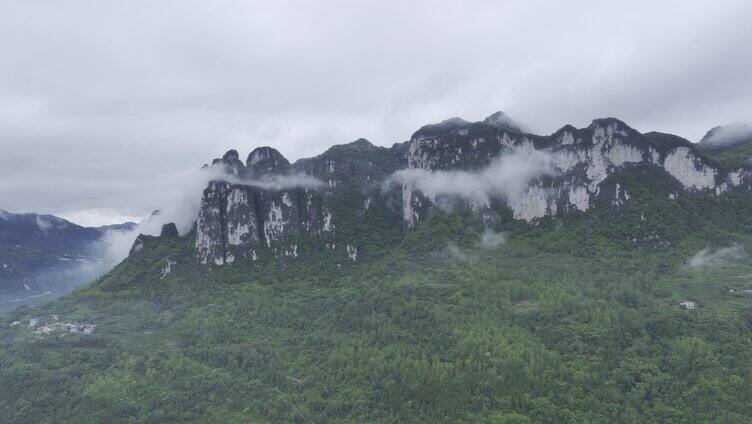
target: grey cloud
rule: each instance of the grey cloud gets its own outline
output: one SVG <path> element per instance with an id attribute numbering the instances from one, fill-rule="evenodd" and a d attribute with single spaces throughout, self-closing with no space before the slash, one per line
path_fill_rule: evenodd
<path id="1" fill-rule="evenodd" d="M 100 210 L 112 217 L 138 217 L 162 206 L 162 198 L 183 176 L 230 148 L 246 150 L 271 144 L 292 160 L 321 153 L 328 146 L 364 137 L 382 146 L 405 140 L 422 125 L 457 115 L 474 122 L 499 109 L 528 124 L 533 132 L 549 133 L 568 122 L 580 127 L 596 117 L 617 116 L 638 129 L 671 132 L 695 140 L 718 123 L 748 120 L 752 115 L 751 73 L 752 57 L 743 53 L 752 42 L 748 25 L 752 12 L 744 0 L 617 3 L 591 0 L 568 2 L 388 2 L 298 1 L 260 2 L 141 1 L 122 2 L 70 0 L 62 8 L 35 1 L 9 0 L 0 3 L 0 203 L 7 210 L 86 216 L 80 212 Z"/>

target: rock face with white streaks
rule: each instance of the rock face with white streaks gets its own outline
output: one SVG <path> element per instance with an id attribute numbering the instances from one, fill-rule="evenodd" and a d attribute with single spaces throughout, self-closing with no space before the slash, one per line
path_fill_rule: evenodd
<path id="1" fill-rule="evenodd" d="M 720 178 L 721 172 L 708 163 L 689 142 L 674 136 L 670 143 L 659 143 L 652 137 L 646 137 L 615 118 L 596 119 L 588 128 L 578 129 L 568 125 L 548 137 L 524 134 L 514 127 L 485 125 L 486 121 L 472 124 L 451 120 L 421 128 L 408 143 L 407 156 L 407 167 L 437 171 L 452 170 L 481 170 L 501 155 L 513 153 L 545 152 L 550 155 L 556 171 L 552 177 L 553 183 L 545 189 L 537 181 L 531 181 L 528 187 L 523 187 L 520 194 L 503 199 L 515 219 L 530 221 L 568 211 L 586 211 L 590 209 L 592 199 L 599 196 L 601 186 L 614 172 L 636 166 L 648 165 L 662 168 L 687 189 L 722 193 L 730 187 L 742 184 L 744 172 L 737 170 L 729 171 L 724 181 Z M 402 185 L 403 218 L 409 228 L 424 217 L 416 211 L 416 205 L 421 204 L 417 197 L 420 193 L 409 182 Z M 470 208 L 474 209 L 471 198 L 466 200 Z"/>
<path id="2" fill-rule="evenodd" d="M 481 170 L 501 155 L 515 153 L 530 154 L 537 151 L 549 154 L 555 166 L 558 183 L 545 189 L 534 181 L 527 187 L 519 187 L 519 193 L 503 199 L 515 218 L 528 221 L 569 210 L 587 211 L 590 206 L 590 198 L 598 193 L 598 186 L 615 170 L 631 164 L 658 161 L 660 155 L 650 144 L 641 142 L 638 133 L 616 119 L 603 119 L 594 121 L 588 128 L 579 130 L 568 125 L 549 137 L 541 137 L 522 133 L 514 127 L 485 125 L 488 119 L 482 123 L 467 124 L 466 137 L 462 138 L 457 130 L 459 123 L 455 122 L 450 126 L 445 123 L 425 127 L 418 131 L 409 142 L 407 157 L 408 167 L 436 170 Z M 403 185 L 403 217 L 409 227 L 421 218 L 416 211 L 416 192 L 408 182 Z M 454 128 L 443 133 L 436 129 Z"/>
<path id="3" fill-rule="evenodd" d="M 313 203 L 308 207 L 304 199 L 313 194 L 307 189 L 295 189 L 274 191 L 250 185 L 232 184 L 225 182 L 212 182 L 204 193 L 197 224 L 196 248 L 197 256 L 202 263 L 213 263 L 219 265 L 232 262 L 240 258 L 254 259 L 262 251 L 268 251 L 275 257 L 287 252 L 295 252 L 293 256 L 297 256 L 295 244 L 300 237 L 309 236 L 324 230 L 324 225 L 319 223 L 318 227 L 310 224 L 320 221 L 316 218 L 321 212 L 313 210 Z"/>
<path id="4" fill-rule="evenodd" d="M 687 147 L 678 147 L 670 152 L 664 160 L 663 166 L 666 171 L 674 177 L 686 187 L 697 189 L 710 189 L 716 187 L 716 179 L 717 171 L 711 167 L 704 164 L 701 159 L 697 156 Z"/>
<path id="5" fill-rule="evenodd" d="M 221 181 L 212 181 L 204 191 L 197 220 L 196 253 L 201 263 L 206 264 L 211 262 L 217 264 L 224 264 L 226 260 L 227 232 L 227 223 L 225 217 L 227 201 L 227 195 L 231 187 L 229 183 Z"/>
<path id="6" fill-rule="evenodd" d="M 317 158 L 304 159 L 292 164 L 275 149 L 267 147 L 256 148 L 249 155 L 245 166 L 230 174 L 241 178 L 211 181 L 204 191 L 196 225 L 196 256 L 202 264 L 224 265 L 240 260 L 254 261 L 264 256 L 277 258 L 296 257 L 310 253 L 321 246 L 342 246 L 338 249 L 328 249 L 343 257 L 353 258 L 357 251 L 356 243 L 347 237 L 358 228 L 358 219 L 371 215 L 384 214 L 384 210 L 371 209 L 371 202 L 383 202 L 380 181 L 402 166 L 392 150 L 374 146 L 364 139 L 346 145 L 335 146 Z M 225 164 L 225 158 L 234 159 L 237 155 L 232 151 L 213 163 Z M 305 176 L 307 183 L 296 183 Z M 283 182 L 270 184 L 276 178 Z M 319 181 L 319 185 L 311 185 L 311 181 Z M 353 209 L 351 203 L 361 205 Z"/>
<path id="7" fill-rule="evenodd" d="M 552 192 L 538 185 L 531 185 L 522 193 L 518 196 L 510 197 L 509 204 L 513 212 L 513 217 L 520 220 L 531 221 L 537 218 L 541 218 L 547 215 L 555 213 L 555 202 L 552 198 Z"/>
<path id="8" fill-rule="evenodd" d="M 420 128 L 408 141 L 387 148 L 375 146 L 363 139 L 344 145 L 335 146 L 318 156 L 291 163 L 272 147 L 260 147 L 253 150 L 243 165 L 234 149 L 212 163 L 236 178 L 212 181 L 204 191 L 196 229 L 196 256 L 202 263 L 223 265 L 240 260 L 255 261 L 262 257 L 291 258 L 323 251 L 339 256 L 337 262 L 361 260 L 368 252 L 359 248 L 367 234 L 362 227 L 366 221 L 390 229 L 402 222 L 402 231 L 407 231 L 432 217 L 439 208 L 449 211 L 464 209 L 487 225 L 509 219 L 532 222 L 554 215 L 589 213 L 597 204 L 620 209 L 631 201 L 630 192 L 618 180 L 623 173 L 657 173 L 676 182 L 669 200 L 675 200 L 681 186 L 688 192 L 720 196 L 737 187 L 750 188 L 750 167 L 724 168 L 690 142 L 670 134 L 654 133 L 642 134 L 614 118 L 597 119 L 584 129 L 567 125 L 549 136 L 529 134 L 504 113 L 495 113 L 479 123 L 454 118 Z M 415 175 L 430 179 L 437 174 L 443 178 L 437 186 L 408 180 L 394 180 L 396 174 Z M 516 166 L 522 161 L 523 177 L 504 172 L 489 172 L 505 158 L 510 158 L 505 166 Z M 299 175 L 320 182 L 314 186 L 295 185 Z M 257 184 L 283 176 L 289 184 Z"/>
<path id="9" fill-rule="evenodd" d="M 290 163 L 280 152 L 273 148 L 269 147 L 260 147 L 253 150 L 249 155 L 246 161 L 246 167 L 248 175 L 259 176 L 269 174 L 282 174 L 288 171 L 290 167 Z"/>

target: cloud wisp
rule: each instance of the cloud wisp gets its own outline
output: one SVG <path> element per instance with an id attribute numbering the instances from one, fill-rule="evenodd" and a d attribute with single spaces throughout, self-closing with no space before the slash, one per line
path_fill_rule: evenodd
<path id="1" fill-rule="evenodd" d="M 699 269 L 721 265 L 729 261 L 742 260 L 748 257 L 748 254 L 744 248 L 744 247 L 738 244 L 735 244 L 730 246 L 713 250 L 706 248 L 699 251 L 688 261 L 687 266 L 692 269 Z"/>
<path id="2" fill-rule="evenodd" d="M 384 187 L 388 188 L 395 185 L 409 185 L 434 201 L 444 198 L 460 198 L 468 201 L 475 205 L 488 205 L 492 198 L 515 199 L 521 196 L 532 180 L 545 175 L 553 175 L 557 172 L 555 165 L 555 155 L 548 152 L 534 150 L 525 152 L 517 152 L 505 155 L 493 160 L 486 168 L 476 172 L 453 170 L 449 171 L 412 168 L 395 171 L 384 183 Z"/>
<path id="3" fill-rule="evenodd" d="M 506 236 L 502 233 L 498 233 L 489 228 L 485 228 L 484 232 L 482 233 L 480 241 L 478 245 L 484 249 L 490 250 L 498 248 L 506 242 Z"/>
<path id="4" fill-rule="evenodd" d="M 733 146 L 738 143 L 752 140 L 752 125 L 745 122 L 738 122 L 732 124 L 716 127 L 710 130 L 702 140 L 701 143 L 711 147 Z"/>
<path id="5" fill-rule="evenodd" d="M 127 231 L 111 229 L 106 232 L 100 240 L 96 242 L 96 248 L 104 253 L 105 268 L 110 268 L 118 263 L 127 256 L 135 239 L 139 234 L 154 235 L 160 234 L 162 226 L 167 223 L 175 223 L 181 236 L 192 230 L 197 217 L 203 191 L 211 181 L 225 181 L 229 183 L 247 185 L 267 190 L 280 190 L 297 188 L 314 189 L 324 186 L 323 182 L 305 174 L 281 175 L 271 175 L 256 179 L 245 179 L 229 174 L 220 166 L 211 166 L 204 169 L 197 170 L 186 175 L 165 196 L 158 213 L 153 213 L 141 220 L 134 229 Z"/>

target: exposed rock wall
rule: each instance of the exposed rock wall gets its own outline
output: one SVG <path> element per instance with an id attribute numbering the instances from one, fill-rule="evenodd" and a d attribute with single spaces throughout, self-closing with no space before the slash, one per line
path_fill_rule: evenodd
<path id="1" fill-rule="evenodd" d="M 556 169 L 555 183 L 546 190 L 535 180 L 517 196 L 508 196 L 504 201 L 511 210 L 514 218 L 528 221 L 573 210 L 586 211 L 590 208 L 592 197 L 599 194 L 600 186 L 613 172 L 633 165 L 648 164 L 662 168 L 681 183 L 686 189 L 709 190 L 719 193 L 743 183 L 747 172 L 733 169 L 725 180 L 720 179 L 720 171 L 712 167 L 695 151 L 683 145 L 662 152 L 648 139 L 618 120 L 609 118 L 596 120 L 587 128 L 577 129 L 569 125 L 547 137 L 532 136 L 506 127 L 489 128 L 477 123 L 445 123 L 424 127 L 408 142 L 407 163 L 410 168 L 435 170 L 458 169 L 478 169 L 500 155 L 515 152 L 543 151 L 550 154 Z M 409 182 L 402 185 L 403 218 L 408 226 L 414 226 L 421 218 L 415 207 L 421 203 L 416 197 L 418 193 Z M 444 132 L 436 130 L 444 127 Z"/>
<path id="2" fill-rule="evenodd" d="M 722 169 L 717 167 L 687 141 L 671 135 L 643 135 L 616 119 L 598 119 L 586 128 L 578 129 L 568 125 L 547 137 L 526 134 L 506 116 L 496 114 L 480 122 L 470 123 L 457 118 L 421 128 L 406 143 L 397 143 L 390 149 L 374 146 L 365 140 L 333 147 L 315 158 L 304 159 L 292 164 L 273 148 L 261 147 L 251 151 L 244 165 L 234 149 L 212 163 L 236 178 L 232 181 L 212 181 L 204 191 L 197 224 L 196 255 L 205 264 L 228 264 L 240 259 L 254 261 L 264 254 L 279 258 L 300 256 L 310 248 L 336 252 L 345 260 L 356 260 L 364 254 L 357 239 L 359 221 L 367 214 L 379 213 L 410 228 L 431 216 L 433 208 L 441 206 L 447 200 L 440 192 L 424 193 L 408 180 L 392 187 L 384 184 L 394 172 L 406 168 L 428 173 L 457 171 L 480 173 L 501 156 L 511 154 L 535 155 L 543 153 L 550 161 L 551 171 L 536 176 L 522 186 L 498 196 L 491 193 L 482 203 L 477 197 L 455 199 L 452 204 L 464 205 L 484 222 L 497 222 L 502 215 L 529 222 L 553 215 L 591 210 L 594 199 L 608 192 L 610 205 L 619 207 L 629 200 L 629 194 L 617 184 L 603 190 L 604 184 L 615 171 L 646 166 L 665 171 L 688 191 L 706 191 L 720 195 L 732 187 L 750 185 L 749 169 Z M 301 174 L 321 181 L 318 187 L 270 187 L 251 184 L 253 180 Z M 662 142 L 660 137 L 673 139 Z"/>

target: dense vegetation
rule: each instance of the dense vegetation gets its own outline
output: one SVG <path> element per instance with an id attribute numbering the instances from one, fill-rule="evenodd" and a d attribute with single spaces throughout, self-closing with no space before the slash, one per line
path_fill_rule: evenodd
<path id="1" fill-rule="evenodd" d="M 686 264 L 700 249 L 734 246 L 740 251 L 752 248 L 751 194 L 740 189 L 718 197 L 683 192 L 677 182 L 647 167 L 609 176 L 592 213 L 546 219 L 534 225 L 505 220 L 491 235 L 494 243 L 481 243 L 485 229 L 460 211 L 437 214 L 411 231 L 384 228 L 368 238 L 369 220 L 363 219 L 362 243 L 356 263 L 323 252 L 282 261 L 266 257 L 255 264 L 241 263 L 220 267 L 199 267 L 193 259 L 194 234 L 182 237 L 142 237 L 143 248 L 100 279 L 55 302 L 33 309 L 26 306 L 0 318 L 0 414 L 9 423 L 184 423 L 311 422 L 321 423 L 402 422 L 516 423 L 653 422 L 751 422 L 752 413 L 752 319 L 752 298 L 728 290 L 752 288 L 752 266 L 746 256 L 716 259 L 693 268 Z M 68 333 L 35 334 L 27 325 L 29 319 L 50 320 L 54 314 L 62 321 L 97 324 L 94 334 Z M 631 193 L 626 202 L 611 193 L 617 183 Z M 681 309 L 681 300 L 696 300 L 697 309 Z"/>
<path id="2" fill-rule="evenodd" d="M 708 152 L 714 156 L 722 165 L 731 166 L 749 166 L 750 162 L 752 159 L 752 141 L 720 149 L 708 149 Z"/>

